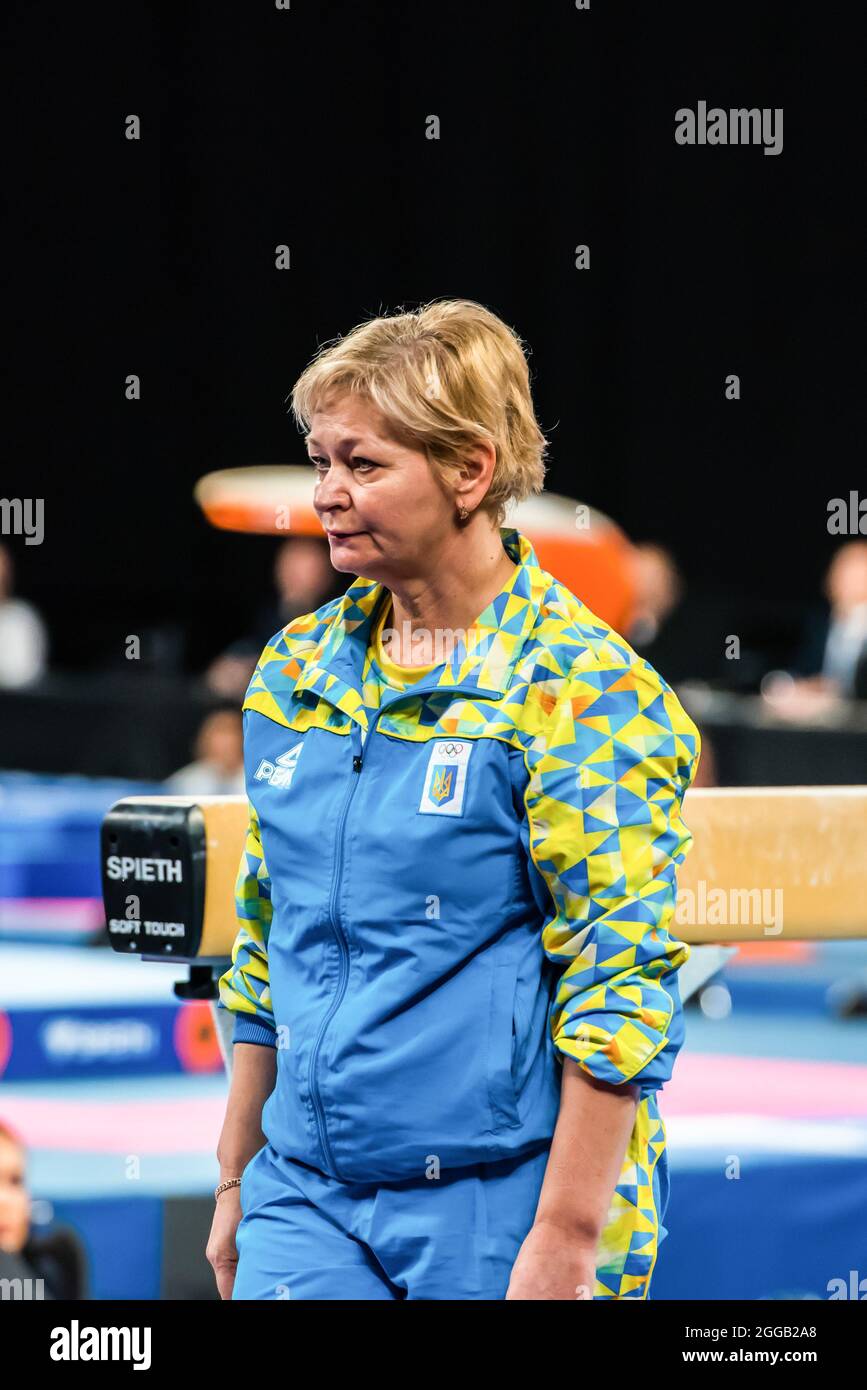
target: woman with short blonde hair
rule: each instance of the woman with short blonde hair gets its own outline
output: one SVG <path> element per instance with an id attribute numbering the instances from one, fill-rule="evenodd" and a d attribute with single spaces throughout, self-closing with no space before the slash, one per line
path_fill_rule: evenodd
<path id="1" fill-rule="evenodd" d="M 468 300 L 433 301 L 421 310 L 367 321 L 333 344 L 325 346 L 304 371 L 292 391 L 292 409 L 298 423 L 306 430 L 318 403 L 335 392 L 348 391 L 370 401 L 407 439 L 424 448 L 431 464 L 445 478 L 459 471 L 467 451 L 484 439 L 497 447 L 490 485 L 478 508 L 500 527 L 510 499 L 518 501 L 542 490 L 547 442 L 538 424 L 531 399 L 528 364 L 519 336 L 486 307 Z"/>
<path id="2" fill-rule="evenodd" d="M 678 868 L 692 841 L 680 811 L 700 758 L 700 734 L 663 678 L 540 564 L 526 536 L 502 524 L 507 504 L 542 489 L 546 443 L 532 405 L 527 357 L 517 333 L 474 300 L 437 300 L 414 312 L 374 318 L 320 350 L 293 387 L 292 404 L 315 470 L 314 504 L 329 539 L 333 566 L 357 577 L 344 595 L 291 622 L 266 645 L 243 702 L 250 826 L 237 884 L 239 931 L 219 1001 L 235 1015 L 233 1080 L 218 1152 L 222 1178 L 208 1252 L 224 1298 L 487 1299 L 647 1298 L 669 1196 L 665 1130 L 655 1101 L 684 1038 L 677 974 L 690 949 L 669 934 Z"/>

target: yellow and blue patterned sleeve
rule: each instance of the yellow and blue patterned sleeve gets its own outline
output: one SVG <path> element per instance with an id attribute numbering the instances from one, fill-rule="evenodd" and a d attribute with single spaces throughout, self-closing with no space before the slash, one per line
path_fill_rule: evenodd
<path id="1" fill-rule="evenodd" d="M 601 666 L 589 650 L 576 660 L 556 697 L 545 735 L 535 741 L 526 793 L 530 857 L 548 886 L 554 909 L 543 925 L 542 946 L 549 960 L 563 966 L 549 1018 L 554 1047 L 597 1079 L 610 1084 L 636 1083 L 643 1095 L 668 1081 L 684 1033 L 676 970 L 689 959 L 690 947 L 670 934 L 669 926 L 676 904 L 676 871 L 693 842 L 681 816 L 682 798 L 695 776 L 701 751 L 700 733 L 671 689 L 648 662 L 638 658 Z"/>
<path id="2" fill-rule="evenodd" d="M 252 1042 L 276 1047 L 276 1027 L 271 1004 L 267 947 L 272 914 L 271 883 L 264 857 L 258 818 L 250 802 L 248 829 L 235 886 L 235 908 L 239 926 L 232 953 L 232 967 L 219 979 L 219 1005 L 235 1013 L 233 1042 Z"/>

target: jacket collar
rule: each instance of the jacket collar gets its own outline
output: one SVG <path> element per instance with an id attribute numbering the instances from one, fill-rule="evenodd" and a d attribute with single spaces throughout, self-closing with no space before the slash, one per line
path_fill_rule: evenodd
<path id="1" fill-rule="evenodd" d="M 552 578 L 542 569 L 530 541 L 514 527 L 500 527 L 503 546 L 518 566 L 501 590 L 475 621 L 482 638 L 468 649 L 459 646 L 448 661 L 399 697 L 440 691 L 498 698 L 506 692 L 528 636 L 537 622 L 540 606 Z M 256 671 L 244 704 L 255 704 L 256 690 L 276 695 L 282 690 L 310 691 L 366 725 L 362 697 L 362 674 L 373 621 L 391 596 L 383 584 L 360 577 L 342 596 L 318 642 L 286 665 L 268 664 Z"/>

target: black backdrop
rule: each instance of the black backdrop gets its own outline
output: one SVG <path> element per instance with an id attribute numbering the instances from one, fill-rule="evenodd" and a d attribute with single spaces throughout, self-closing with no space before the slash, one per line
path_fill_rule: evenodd
<path id="1" fill-rule="evenodd" d="M 315 347 L 371 314 L 449 294 L 482 300 L 528 341 L 538 415 L 552 442 L 548 485 L 610 512 L 634 538 L 664 540 L 685 570 L 695 610 L 688 641 L 717 654 L 727 631 L 783 651 L 838 542 L 827 533 L 827 500 L 863 483 L 863 241 L 855 207 L 863 187 L 863 78 L 855 9 L 791 3 L 575 4 L 294 0 L 286 12 L 269 2 L 127 3 L 120 5 L 21 3 L 4 5 L 4 291 L 10 336 L 1 495 L 45 498 L 45 543 L 29 548 L 13 537 L 21 592 L 45 611 L 59 665 L 89 667 L 119 656 L 125 634 L 173 622 L 185 633 L 187 667 L 196 669 L 240 631 L 268 588 L 273 541 L 209 531 L 190 499 L 194 479 L 210 468 L 304 459 L 285 398 Z M 776 158 L 755 147 L 679 147 L 674 138 L 676 109 L 708 105 L 784 108 L 784 147 Z M 124 399 L 126 374 L 142 376 L 142 401 Z M 575 244 L 590 244 L 590 271 L 574 269 Z M 292 270 L 274 269 L 276 244 L 289 244 Z M 742 400 L 725 400 L 724 378 L 740 375 Z M 124 139 L 128 114 L 141 116 L 142 140 Z M 425 118 L 440 116 L 441 140 L 425 139 Z"/>

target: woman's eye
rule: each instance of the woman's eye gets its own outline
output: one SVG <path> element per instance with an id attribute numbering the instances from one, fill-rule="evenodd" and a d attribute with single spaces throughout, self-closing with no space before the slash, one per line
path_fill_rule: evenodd
<path id="1" fill-rule="evenodd" d="M 352 460 L 352 466 L 354 470 L 368 471 L 379 466 L 376 462 L 361 458 L 356 458 Z M 310 462 L 317 473 L 320 474 L 326 471 L 329 466 L 328 460 L 321 458 L 310 458 Z"/>

